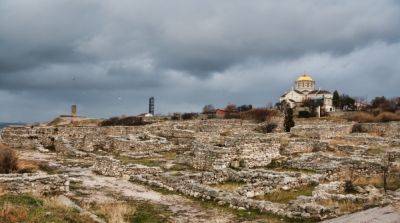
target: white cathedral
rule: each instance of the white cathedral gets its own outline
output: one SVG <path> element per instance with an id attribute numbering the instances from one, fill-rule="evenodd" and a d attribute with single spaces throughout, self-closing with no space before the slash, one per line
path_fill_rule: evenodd
<path id="1" fill-rule="evenodd" d="M 302 74 L 295 82 L 295 86 L 289 91 L 284 94 L 280 97 L 280 103 L 285 102 L 292 108 L 300 107 L 303 101 L 307 99 L 317 100 L 322 100 L 323 102 L 321 109 L 323 109 L 327 112 L 332 112 L 335 110 L 332 102 L 333 94 L 326 90 L 316 89 L 315 85 L 315 81 L 307 74 Z"/>

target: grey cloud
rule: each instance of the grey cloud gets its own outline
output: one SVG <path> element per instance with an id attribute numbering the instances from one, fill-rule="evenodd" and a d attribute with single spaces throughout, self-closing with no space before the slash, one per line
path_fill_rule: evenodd
<path id="1" fill-rule="evenodd" d="M 228 102 L 264 105 L 268 102 L 274 102 L 281 93 L 290 87 L 294 78 L 303 71 L 310 72 L 322 87 L 341 90 L 357 96 L 380 94 L 391 96 L 398 94 L 400 67 L 395 59 L 400 57 L 400 4 L 392 0 L 335 1 L 323 0 L 264 1 L 214 0 L 197 1 L 177 0 L 167 2 L 161 1 L 121 0 L 117 1 L 95 0 L 69 1 L 39 0 L 35 1 L 3 0 L 0 4 L 0 95 L 2 104 L 13 104 L 0 111 L 0 120 L 44 120 L 65 111 L 68 104 L 78 103 L 83 113 L 93 116 L 105 116 L 121 113 L 145 112 L 147 96 L 155 95 L 159 112 L 200 109 L 202 105 L 212 103 L 222 106 Z M 31 112 L 25 112 L 27 106 L 31 108 Z M 42 108 L 49 112 L 39 112 Z"/>

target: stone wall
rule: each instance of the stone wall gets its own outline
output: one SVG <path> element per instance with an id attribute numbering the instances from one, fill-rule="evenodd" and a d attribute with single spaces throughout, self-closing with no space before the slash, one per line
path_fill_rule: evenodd
<path id="1" fill-rule="evenodd" d="M 318 139 L 326 139 L 343 136 L 350 134 L 353 126 L 353 124 L 343 124 L 327 123 L 323 125 L 296 125 L 295 127 L 291 128 L 290 133 L 294 136 L 295 136 Z"/>
<path id="2" fill-rule="evenodd" d="M 163 171 L 158 167 L 148 167 L 143 165 L 135 164 L 123 165 L 120 160 L 117 160 L 111 157 L 107 156 L 97 156 L 93 167 L 92 170 L 97 173 L 102 175 L 109 176 L 119 177 L 132 175 L 143 174 L 151 174 L 160 173 Z"/>
<path id="3" fill-rule="evenodd" d="M 400 122 L 390 122 L 386 123 L 361 123 L 357 124 L 358 129 L 360 132 L 369 133 L 375 133 L 381 135 L 383 135 L 387 137 L 400 138 Z"/>
<path id="4" fill-rule="evenodd" d="M 12 193 L 28 193 L 51 194 L 61 194 L 69 191 L 69 187 L 70 183 L 69 179 L 67 175 L 46 175 L 40 174 L 34 173 L 36 174 L 0 174 L 0 186 L 6 191 Z"/>
<path id="5" fill-rule="evenodd" d="M 150 134 L 142 126 L 138 127 L 126 126 L 114 126 L 112 127 L 10 127 L 3 129 L 1 137 L 5 144 L 13 148 L 43 148 L 59 152 L 63 152 L 71 150 L 93 151 L 99 149 L 110 151 L 116 150 L 143 151 L 158 151 L 169 150 L 171 143 L 162 137 Z"/>

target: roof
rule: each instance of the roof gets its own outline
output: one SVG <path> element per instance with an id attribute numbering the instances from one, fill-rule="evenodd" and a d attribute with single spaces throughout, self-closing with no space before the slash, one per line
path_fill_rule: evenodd
<path id="1" fill-rule="evenodd" d="M 331 94 L 331 92 L 326 90 L 314 90 L 310 92 L 308 93 L 310 94 Z"/>
<path id="2" fill-rule="evenodd" d="M 303 92 L 296 90 L 294 90 L 295 92 L 299 94 L 303 94 Z"/>
<path id="3" fill-rule="evenodd" d="M 306 74 L 301 75 L 300 77 L 298 77 L 297 81 L 315 81 L 311 78 L 312 77 Z"/>
<path id="4" fill-rule="evenodd" d="M 293 91 L 299 94 L 304 95 L 304 93 L 300 91 L 296 90 L 292 90 L 288 92 L 287 92 L 282 95 L 281 96 L 282 99 L 284 97 L 292 91 Z"/>

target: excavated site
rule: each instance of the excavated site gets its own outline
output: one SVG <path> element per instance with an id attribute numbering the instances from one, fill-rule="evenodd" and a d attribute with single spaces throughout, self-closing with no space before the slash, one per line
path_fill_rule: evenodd
<path id="1" fill-rule="evenodd" d="M 29 173 L 0 174 L 0 185 L 10 193 L 31 193 L 57 196 L 88 215 L 95 222 L 107 222 L 106 218 L 97 212 L 96 207 L 103 205 L 135 202 L 144 205 L 152 205 L 162 216 L 163 222 L 314 222 L 327 220 L 357 212 L 378 207 L 399 208 L 400 198 L 400 122 L 358 124 L 336 119 L 299 119 L 288 134 L 279 129 L 272 133 L 262 133 L 258 130 L 261 124 L 238 119 L 200 119 L 183 121 L 159 120 L 147 125 L 137 126 L 110 126 L 106 127 L 90 126 L 11 126 L 2 130 L 1 139 L 4 144 L 17 151 L 20 159 L 39 163 L 40 168 L 36 171 Z"/>

